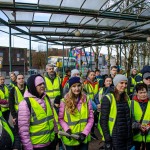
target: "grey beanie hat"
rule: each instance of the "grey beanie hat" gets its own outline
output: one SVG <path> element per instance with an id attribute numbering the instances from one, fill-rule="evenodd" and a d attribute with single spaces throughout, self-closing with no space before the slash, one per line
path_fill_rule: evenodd
<path id="1" fill-rule="evenodd" d="M 74 74 L 78 74 L 76 73 L 80 74 L 79 70 L 75 69 L 74 69 L 72 70 L 71 71 L 71 77 L 75 76 L 74 75 Z"/>
<path id="2" fill-rule="evenodd" d="M 127 77 L 126 76 L 121 74 L 118 74 L 114 77 L 113 82 L 114 86 L 116 86 L 119 82 L 124 81 L 128 81 Z"/>

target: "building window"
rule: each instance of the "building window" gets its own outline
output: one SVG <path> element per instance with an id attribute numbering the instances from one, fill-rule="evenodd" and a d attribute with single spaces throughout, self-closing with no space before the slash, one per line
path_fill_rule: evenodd
<path id="1" fill-rule="evenodd" d="M 3 57 L 3 52 L 0 52 L 0 57 Z"/>
<path id="2" fill-rule="evenodd" d="M 17 61 L 20 61 L 20 55 L 21 54 L 17 53 Z"/>

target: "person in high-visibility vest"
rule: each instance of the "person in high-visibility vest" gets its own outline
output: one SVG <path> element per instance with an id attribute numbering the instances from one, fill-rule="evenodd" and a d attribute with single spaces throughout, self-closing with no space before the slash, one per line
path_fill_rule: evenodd
<path id="1" fill-rule="evenodd" d="M 72 71 L 71 69 L 71 74 L 70 78 L 73 77 L 78 76 L 76 77 L 80 77 L 80 73 L 79 70 L 75 69 L 73 69 Z M 69 89 L 69 85 L 68 81 L 70 80 L 68 80 L 65 85 L 63 89 L 63 96 L 64 96 L 68 93 Z"/>
<path id="2" fill-rule="evenodd" d="M 110 75 L 113 79 L 116 75 L 117 73 L 117 66 L 111 66 Z"/>
<path id="3" fill-rule="evenodd" d="M 7 100 L 8 102 L 9 95 L 9 91 L 8 87 L 4 84 L 5 82 L 5 80 L 4 76 L 0 76 L 0 101 L 3 100 Z M 1 105 L 1 110 L 4 118 L 8 123 L 10 113 L 9 109 L 9 105 Z"/>
<path id="4" fill-rule="evenodd" d="M 56 74 L 54 70 L 54 65 L 50 64 L 47 64 L 46 67 L 46 72 L 47 72 L 44 78 L 45 79 L 46 89 L 46 93 L 49 97 L 50 98 L 52 103 L 53 103 L 55 98 L 57 95 L 61 95 L 62 91 L 61 80 L 59 76 L 57 75 Z"/>
<path id="5" fill-rule="evenodd" d="M 149 72 L 144 73 L 143 76 L 143 84 L 144 82 L 147 86 L 148 90 L 148 97 L 150 100 L 150 69 Z"/>
<path id="6" fill-rule="evenodd" d="M 14 85 L 10 91 L 9 100 L 9 108 L 12 116 L 12 120 L 14 127 L 14 133 L 15 139 L 13 148 L 16 149 L 20 150 L 21 148 L 21 144 L 19 135 L 18 130 L 18 107 L 19 103 L 23 100 L 23 96 L 26 89 L 26 85 L 24 79 L 24 75 L 20 74 L 17 75 L 16 85 Z"/>
<path id="7" fill-rule="evenodd" d="M 104 83 L 103 79 L 104 80 L 102 75 L 100 73 L 102 72 L 98 69 L 96 69 L 95 72 L 96 77 L 97 81 L 99 84 L 100 88 L 104 87 L 103 86 L 103 81 Z"/>
<path id="8" fill-rule="evenodd" d="M 0 150 L 12 150 L 13 146 L 12 148 L 13 145 L 14 139 L 13 131 L 12 133 L 11 129 L 8 124 L 6 120 L 3 118 L 2 112 L 0 109 Z M 7 101 L 6 100 L 2 100 L 1 102 L 0 100 L 0 104 L 4 104 L 3 105 L 7 104 Z"/>
<path id="9" fill-rule="evenodd" d="M 27 83 L 27 89 L 25 93 L 24 94 L 24 100 L 19 104 L 18 121 L 19 132 L 24 150 L 55 150 L 55 143 L 54 138 L 55 140 L 54 123 L 54 117 L 53 110 L 49 97 L 46 95 L 45 90 L 45 83 L 44 78 L 40 75 L 33 75 L 28 78 Z"/>
<path id="10" fill-rule="evenodd" d="M 87 79 L 84 81 L 83 88 L 84 92 L 87 94 L 88 98 L 94 102 L 94 99 L 97 94 L 98 94 L 99 88 L 99 84 L 96 79 L 95 76 L 95 72 L 93 71 L 89 71 L 87 75 Z M 97 139 L 99 138 L 95 135 L 94 130 L 95 130 L 94 127 L 97 123 L 98 119 L 98 114 L 96 110 L 94 112 L 94 123 L 91 133 L 91 137 L 96 140 Z"/>
<path id="11" fill-rule="evenodd" d="M 88 150 L 88 144 L 90 141 L 90 132 L 93 125 L 94 119 L 93 112 L 92 108 L 91 103 L 87 98 L 85 94 L 83 93 L 82 88 L 81 82 L 79 77 L 73 77 L 69 79 L 69 91 L 62 100 L 60 104 L 59 115 L 59 122 L 63 130 L 69 134 L 75 134 L 79 135 L 79 139 L 67 138 L 66 136 L 62 136 L 62 138 L 63 142 L 66 147 L 66 150 L 75 149 L 81 149 Z"/>
<path id="12" fill-rule="evenodd" d="M 128 80 L 126 76 L 124 75 L 119 74 L 115 76 L 113 80 L 114 86 L 114 91 L 113 93 L 109 93 L 103 97 L 101 104 L 100 121 L 100 132 L 102 136 L 102 139 L 105 143 L 105 150 L 113 150 L 111 149 L 118 150 L 130 150 L 132 146 L 132 124 L 130 114 L 130 110 L 129 106 L 130 100 L 125 90 L 127 86 L 127 82 Z"/>
<path id="13" fill-rule="evenodd" d="M 15 72 L 11 72 L 10 75 L 10 83 L 8 87 L 11 91 L 11 88 L 15 86 L 16 84 L 17 74 L 16 76 Z"/>
<path id="14" fill-rule="evenodd" d="M 64 77 L 62 81 L 62 87 L 63 89 L 65 85 L 69 79 L 71 75 L 71 71 L 68 67 L 65 71 L 66 75 Z"/>
<path id="15" fill-rule="evenodd" d="M 106 94 L 111 92 L 112 90 L 113 92 L 113 87 L 111 86 L 112 84 L 112 78 L 110 76 L 106 76 L 104 79 L 103 87 L 101 88 L 100 89 L 97 95 L 94 100 L 97 106 L 98 112 L 100 111 L 101 105 L 101 100 Z"/>
<path id="16" fill-rule="evenodd" d="M 135 148 L 135 150 L 145 149 L 148 150 L 150 149 L 150 99 L 148 99 L 147 86 L 146 84 L 142 83 L 138 83 L 135 88 L 136 92 L 136 95 L 134 96 L 130 106 L 131 108 L 132 120 L 133 136 L 133 140 Z"/>

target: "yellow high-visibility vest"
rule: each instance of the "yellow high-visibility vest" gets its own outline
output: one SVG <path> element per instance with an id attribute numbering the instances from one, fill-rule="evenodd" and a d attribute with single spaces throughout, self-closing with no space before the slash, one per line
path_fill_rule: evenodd
<path id="1" fill-rule="evenodd" d="M 14 89 L 15 102 L 15 105 L 14 105 L 16 112 L 18 111 L 18 107 L 20 102 L 23 100 L 24 100 L 24 98 L 22 94 L 17 86 L 14 86 L 15 91 Z M 27 87 L 26 86 L 26 88 L 27 88 Z"/>
<path id="2" fill-rule="evenodd" d="M 14 140 L 14 136 L 9 126 L 4 118 L 3 119 L 2 113 L 0 110 L 0 126 L 3 128 L 4 128 L 4 130 L 8 133 L 11 139 L 12 145 L 13 145 Z M 2 129 L 2 130 L 3 130 L 3 129 Z"/>
<path id="3" fill-rule="evenodd" d="M 98 93 L 99 88 L 99 84 L 98 83 L 94 86 L 96 87 L 94 89 L 93 86 L 91 84 L 87 83 L 85 83 L 84 86 L 84 88 L 87 93 L 87 94 L 91 100 L 94 100 L 94 96 Z"/>
<path id="4" fill-rule="evenodd" d="M 135 121 L 140 122 L 141 118 L 143 113 L 139 103 L 137 101 L 133 100 L 131 102 L 131 107 L 132 117 L 133 117 Z M 146 124 L 150 123 L 150 102 L 149 100 L 146 108 L 146 111 L 143 118 L 142 123 L 142 125 L 148 125 Z M 145 136 L 142 136 L 141 132 L 139 130 L 139 134 L 138 132 L 135 136 L 134 134 L 133 141 L 141 142 L 145 142 Z M 148 134 L 146 136 L 146 142 L 150 142 L 150 131 L 148 131 Z"/>
<path id="5" fill-rule="evenodd" d="M 80 111 L 76 109 L 75 112 L 76 110 L 75 114 L 72 114 L 68 113 L 66 109 L 65 108 L 64 116 L 64 120 L 68 125 L 71 130 L 71 133 L 74 134 L 78 134 L 82 132 L 86 126 L 88 121 L 89 114 L 88 107 L 88 103 L 86 100 L 86 103 L 82 103 Z M 73 139 L 69 139 L 64 136 L 62 136 L 63 142 L 65 145 L 72 146 L 80 145 L 80 142 L 78 140 L 71 138 Z M 85 139 L 83 143 L 87 143 L 91 140 L 90 133 Z M 65 104 L 65 99 L 63 99 L 62 100 Z"/>
<path id="6" fill-rule="evenodd" d="M 0 90 L 0 99 L 4 99 L 8 101 L 9 95 L 9 91 L 6 85 L 4 85 L 4 91 L 2 90 Z M 8 108 L 10 107 L 3 107 L 3 105 L 1 105 L 1 111 L 4 112 L 10 109 Z"/>
<path id="7" fill-rule="evenodd" d="M 33 98 L 29 98 L 30 104 L 31 102 L 31 109 L 30 126 L 29 130 L 30 134 L 30 138 L 33 145 L 40 144 L 45 144 L 53 141 L 55 137 L 54 128 L 54 116 L 53 111 L 52 109 L 49 101 L 48 98 L 45 97 L 44 99 L 46 106 L 46 111 L 42 108 L 40 104 Z"/>
<path id="8" fill-rule="evenodd" d="M 49 99 L 53 99 L 57 96 L 60 95 L 60 87 L 61 81 L 60 77 L 56 76 L 56 77 L 53 82 L 52 84 L 51 80 L 47 77 L 45 77 L 46 89 L 46 94 L 51 98 Z"/>
<path id="9" fill-rule="evenodd" d="M 117 110 L 116 101 L 114 95 L 115 94 L 110 93 L 105 96 L 109 99 L 111 105 L 110 110 L 109 117 L 108 126 L 110 134 L 111 137 L 112 135 L 112 134 L 115 123 L 117 115 Z M 100 133 L 102 136 L 102 141 L 106 141 L 105 140 L 102 129 L 100 125 L 100 124 L 99 122 L 98 124 L 98 128 L 100 132 Z M 130 107 L 130 100 L 128 96 L 128 104 Z M 100 123 L 100 117 L 101 113 L 99 116 L 99 121 Z"/>

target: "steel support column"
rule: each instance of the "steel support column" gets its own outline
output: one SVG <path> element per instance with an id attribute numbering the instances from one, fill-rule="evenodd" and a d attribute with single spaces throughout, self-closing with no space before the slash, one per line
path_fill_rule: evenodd
<path id="1" fill-rule="evenodd" d="M 12 49 L 11 45 L 12 47 L 11 34 L 11 27 L 9 27 L 9 71 L 12 72 L 12 57 L 11 59 L 12 55 L 11 56 L 12 53 Z"/>
<path id="2" fill-rule="evenodd" d="M 33 68 L 32 67 L 32 59 L 31 46 L 31 36 L 29 34 L 29 69 Z"/>
<path id="3" fill-rule="evenodd" d="M 48 64 L 48 42 L 47 40 L 46 47 L 47 45 L 46 50 L 46 64 Z"/>
<path id="4" fill-rule="evenodd" d="M 64 68 L 64 43 L 63 45 L 63 72 L 62 79 L 64 76 L 64 71 L 65 73 Z"/>
<path id="5" fill-rule="evenodd" d="M 121 53 L 122 53 L 121 44 L 120 45 L 120 68 L 122 66 Z"/>

